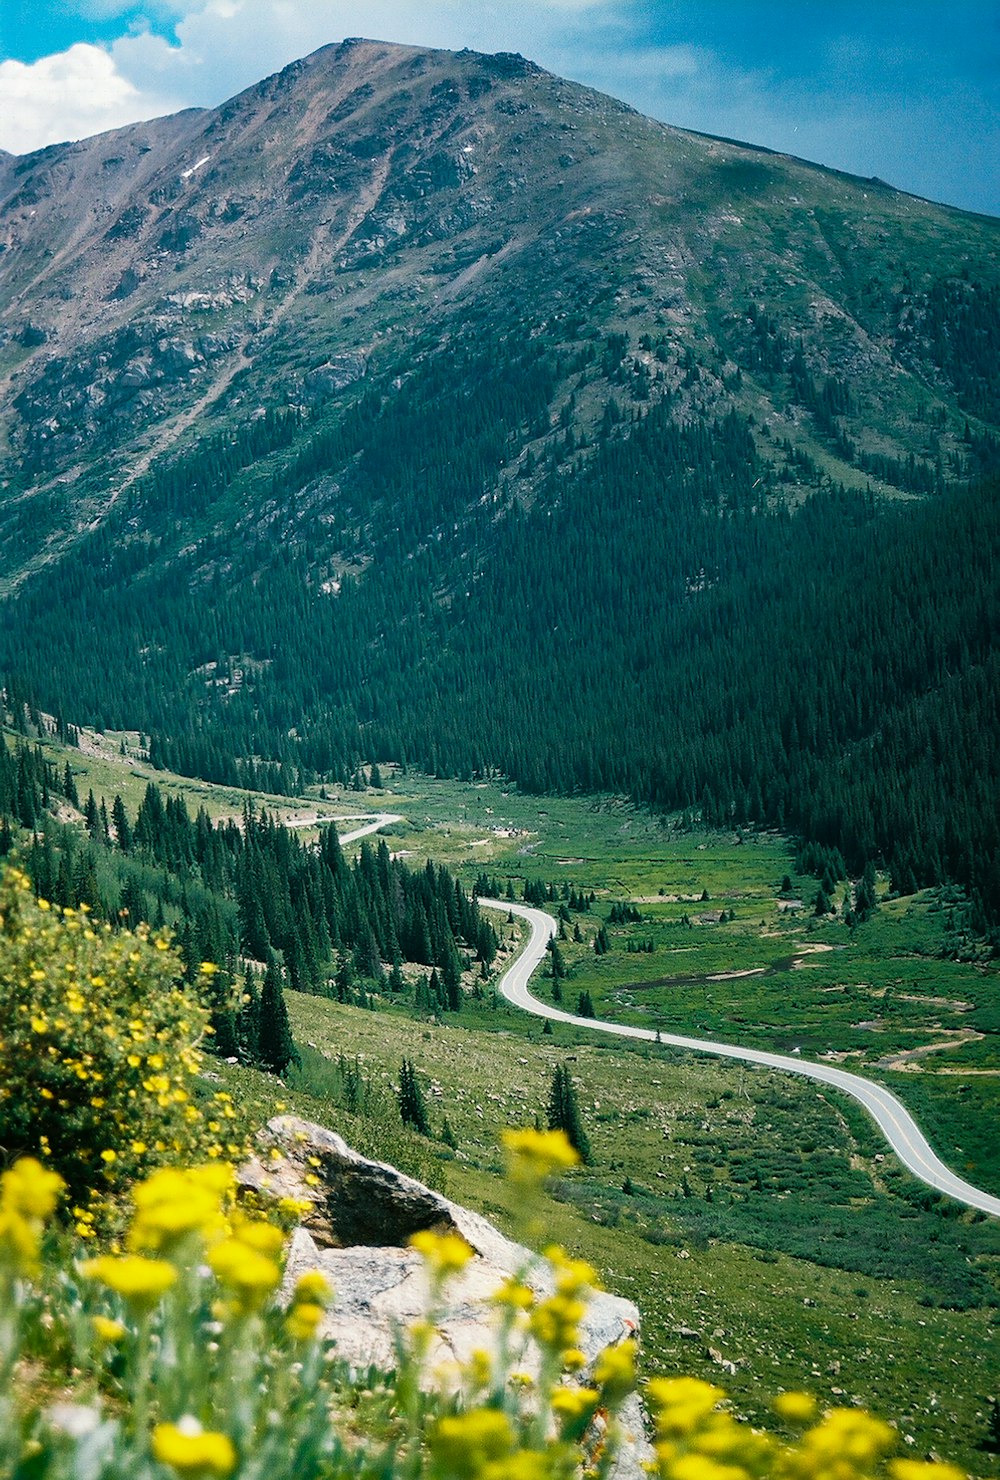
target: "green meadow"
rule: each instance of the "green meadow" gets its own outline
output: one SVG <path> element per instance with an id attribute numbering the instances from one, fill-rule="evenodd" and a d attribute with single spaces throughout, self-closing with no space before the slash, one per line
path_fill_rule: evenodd
<path id="1" fill-rule="evenodd" d="M 597 1264 L 607 1285 L 635 1299 L 642 1310 L 646 1372 L 688 1370 L 722 1383 L 745 1415 L 763 1421 L 770 1398 L 782 1388 L 806 1386 L 828 1401 L 865 1404 L 897 1418 L 909 1453 L 954 1458 L 976 1474 L 995 1475 L 1000 1467 L 985 1445 L 1000 1342 L 1000 1226 L 943 1201 L 902 1171 L 860 1109 L 829 1092 L 784 1076 L 651 1045 L 626 1045 L 559 1024 L 552 1030 L 496 998 L 495 984 L 521 942 L 521 926 L 498 917 L 502 952 L 462 1011 L 440 1020 L 416 1012 L 412 990 L 419 968 L 407 967 L 408 990 L 394 999 L 372 992 L 370 1010 L 287 993 L 301 1063 L 285 1083 L 237 1065 L 218 1067 L 250 1121 L 260 1121 L 281 1105 L 336 1127 L 363 1151 L 394 1162 L 515 1230 L 518 1212 L 503 1181 L 498 1139 L 503 1126 L 543 1121 L 555 1066 L 569 1064 L 593 1153 L 592 1164 L 562 1181 L 545 1208 L 546 1233 Z M 1000 1106 L 1000 1042 L 995 969 L 963 934 L 962 900 L 943 891 L 890 900 L 880 879 L 878 909 L 853 929 L 841 919 L 848 883 L 838 883 L 833 915 L 813 914 L 818 879 L 796 874 L 791 842 L 775 833 L 705 833 L 612 798 L 525 796 L 501 782 L 460 783 L 401 773 L 384 764 L 382 788 L 252 800 L 290 821 L 384 811 L 402 815 L 383 834 L 390 849 L 417 865 L 431 857 L 471 887 L 482 875 L 502 894 L 551 885 L 550 912 L 563 915 L 563 978 L 539 970 L 533 989 L 572 1010 L 587 992 L 598 1016 L 839 1060 L 889 1083 L 912 1108 L 945 1159 L 978 1184 L 1000 1191 L 1000 1162 L 993 1132 Z M 78 790 L 136 807 L 149 780 L 215 817 L 240 816 L 249 795 L 148 769 L 135 736 L 105 735 L 52 757 L 70 760 Z M 396 1091 L 402 1059 L 413 1060 L 427 1103 L 432 1136 L 416 1136 L 399 1121 Z M 593 950 L 602 926 L 608 949 Z"/>

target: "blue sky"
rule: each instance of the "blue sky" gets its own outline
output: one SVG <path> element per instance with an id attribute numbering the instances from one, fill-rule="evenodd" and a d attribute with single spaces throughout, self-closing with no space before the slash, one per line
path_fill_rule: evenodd
<path id="1" fill-rule="evenodd" d="M 600 88 L 669 123 L 747 140 L 863 175 L 873 175 L 933 199 L 1000 216 L 1000 4 L 995 0 L 771 0 L 377 0 L 33 0 L 0 0 L 0 147 L 19 152 L 191 105 L 212 106 L 292 59 L 343 35 L 364 35 L 433 46 L 518 50 L 563 75 Z"/>

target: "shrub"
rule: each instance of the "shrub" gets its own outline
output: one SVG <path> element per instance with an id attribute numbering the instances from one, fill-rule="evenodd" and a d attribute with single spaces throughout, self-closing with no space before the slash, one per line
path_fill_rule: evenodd
<path id="1" fill-rule="evenodd" d="M 63 1178 L 74 1201 L 120 1188 L 164 1161 L 242 1156 L 245 1144 L 234 1128 L 235 1112 L 226 1094 L 210 1095 L 198 1079 L 203 1061 L 198 1047 L 208 1026 L 208 1013 L 195 994 L 181 984 L 182 967 L 166 939 L 144 927 L 118 933 L 91 920 L 86 910 L 57 909 L 34 899 L 27 877 L 11 868 L 0 881 L 0 1144 L 7 1155 L 36 1155 Z M 206 962 L 204 980 L 215 968 Z"/>

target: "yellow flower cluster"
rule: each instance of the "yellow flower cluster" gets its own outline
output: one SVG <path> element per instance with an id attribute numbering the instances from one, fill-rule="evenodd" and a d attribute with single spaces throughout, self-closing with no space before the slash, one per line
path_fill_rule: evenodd
<path id="1" fill-rule="evenodd" d="M 817 1419 L 817 1405 L 809 1393 L 787 1392 L 774 1401 L 775 1412 L 790 1426 L 804 1429 L 795 1442 L 788 1443 L 739 1421 L 722 1406 L 725 1395 L 722 1389 L 690 1376 L 650 1381 L 646 1398 L 655 1423 L 657 1470 L 660 1480 L 792 1480 L 867 1480 L 886 1474 L 893 1480 L 965 1480 L 962 1472 L 954 1466 L 889 1458 L 897 1440 L 896 1431 L 882 1420 L 860 1409 L 833 1408 Z"/>
<path id="2" fill-rule="evenodd" d="M 64 1185 L 62 1179 L 32 1158 L 24 1158 L 0 1176 L 0 1264 L 6 1264 L 10 1272 L 29 1275 L 35 1272 L 38 1262 L 41 1237 L 45 1221 L 53 1214 Z"/>
<path id="3" fill-rule="evenodd" d="M 215 1162 L 187 1169 L 160 1168 L 132 1190 L 135 1212 L 127 1234 L 127 1245 L 133 1252 L 120 1256 L 108 1255 L 83 1263 L 80 1272 L 119 1294 L 135 1313 L 149 1312 L 176 1281 L 179 1269 L 189 1266 L 194 1259 L 204 1257 L 226 1298 L 220 1313 L 241 1317 L 258 1312 L 280 1283 L 281 1266 L 279 1261 L 285 1237 L 280 1229 L 263 1220 L 251 1218 L 233 1206 L 235 1179 L 232 1166 Z M 324 1282 L 313 1289 L 312 1302 L 317 1303 Z"/>
<path id="4" fill-rule="evenodd" d="M 107 1255 L 85 1262 L 79 1267 L 85 1278 L 93 1279 L 119 1294 L 128 1306 L 137 1313 L 145 1313 L 153 1309 L 177 1279 L 177 1269 L 166 1260 L 152 1259 L 139 1255 L 112 1256 Z"/>
<path id="5" fill-rule="evenodd" d="M 420 1230 L 410 1238 L 410 1246 L 421 1255 L 433 1285 L 437 1285 L 454 1273 L 460 1272 L 473 1256 L 473 1251 L 464 1238 L 453 1232 L 438 1233 L 431 1230 Z"/>
<path id="6" fill-rule="evenodd" d="M 76 1201 L 84 1206 L 93 1192 L 121 1188 L 159 1163 L 189 1159 L 239 1159 L 247 1150 L 230 1097 L 222 1094 L 202 1104 L 194 1084 L 203 1067 L 199 1044 L 208 1026 L 208 1011 L 181 982 L 181 965 L 166 940 L 144 927 L 118 933 L 95 923 L 85 910 L 59 910 L 33 898 L 29 879 L 16 869 L 7 869 L 0 884 L 0 1116 L 9 1127 L 9 1141 L 38 1154 L 62 1175 Z"/>
<path id="7" fill-rule="evenodd" d="M 299 1278 L 294 1289 L 292 1302 L 286 1320 L 286 1330 L 295 1342 L 307 1342 L 315 1339 L 325 1311 L 329 1306 L 333 1292 L 326 1278 L 318 1271 L 310 1271 Z"/>
<path id="8" fill-rule="evenodd" d="M 527 1189 L 537 1188 L 548 1177 L 562 1171 L 570 1170 L 579 1164 L 579 1156 L 562 1130 L 541 1131 L 529 1129 L 507 1129 L 501 1135 L 507 1158 L 508 1176 L 515 1184 Z"/>
<path id="9" fill-rule="evenodd" d="M 190 1418 L 181 1420 L 180 1424 L 164 1423 L 158 1424 L 153 1431 L 151 1443 L 152 1453 L 156 1459 L 182 1476 L 203 1477 L 217 1477 L 222 1480 L 231 1475 L 237 1464 L 237 1453 L 231 1439 L 223 1433 L 202 1430 L 198 1422 Z"/>

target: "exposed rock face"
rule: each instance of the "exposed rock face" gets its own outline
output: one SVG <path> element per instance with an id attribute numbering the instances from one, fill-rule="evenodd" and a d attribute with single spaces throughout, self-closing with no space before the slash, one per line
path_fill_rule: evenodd
<path id="1" fill-rule="evenodd" d="M 527 333 L 565 339 L 570 372 L 552 402 L 557 412 L 576 385 L 581 347 L 630 341 L 592 361 L 618 387 L 639 374 L 642 399 L 670 394 L 678 422 L 751 411 L 767 437 L 842 457 L 852 440 L 883 456 L 879 477 L 902 476 L 884 456 L 948 464 L 963 449 L 966 414 L 996 425 L 995 376 L 977 389 L 954 360 L 970 313 L 997 292 L 997 224 L 737 143 L 690 135 L 643 118 L 621 103 L 550 76 L 519 56 L 441 52 L 358 40 L 325 47 L 210 111 L 193 110 L 16 158 L 0 152 L 0 328 L 20 350 L 0 367 L 0 481 L 70 475 L 83 501 L 147 450 L 171 454 L 170 424 L 199 403 L 236 422 L 291 381 L 308 409 L 337 397 L 364 373 L 380 394 L 406 359 L 415 372 L 472 323 L 520 334 L 527 326 L 511 306 L 537 306 Z M 129 335 L 187 343 L 194 313 L 207 333 L 233 346 L 208 364 L 165 363 L 154 386 L 116 385 L 102 402 L 76 395 L 80 383 L 103 393 Z M 597 397 L 581 397 L 574 432 L 593 433 Z M 851 393 L 822 401 L 827 376 L 844 381 Z M 932 439 L 921 406 L 935 414 Z"/>
<path id="2" fill-rule="evenodd" d="M 505 1278 L 517 1273 L 542 1296 L 552 1292 L 549 1267 L 528 1249 L 506 1238 L 487 1220 L 385 1164 L 362 1157 L 333 1132 L 290 1115 L 272 1119 L 261 1138 L 263 1151 L 240 1174 L 245 1186 L 276 1197 L 292 1197 L 313 1203 L 290 1244 L 284 1286 L 287 1295 L 305 1271 L 320 1269 L 335 1287 L 335 1298 L 322 1333 L 336 1341 L 339 1352 L 358 1368 L 395 1366 L 394 1334 L 427 1314 L 428 1286 L 421 1258 L 406 1245 L 413 1233 L 423 1229 L 458 1232 L 476 1255 L 447 1288 L 447 1303 L 436 1321 L 438 1341 L 428 1366 L 468 1359 L 474 1350 L 492 1345 L 492 1317 L 489 1298 Z M 581 1347 L 590 1365 L 604 1347 L 637 1334 L 639 1313 L 630 1301 L 602 1292 L 592 1299 L 581 1333 Z M 626 1438 L 616 1471 L 619 1480 L 639 1473 L 647 1452 L 638 1400 L 631 1400 L 623 1416 Z"/>

